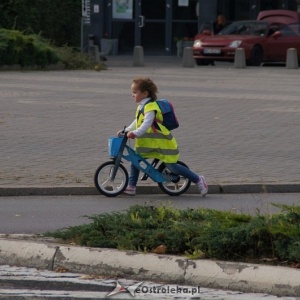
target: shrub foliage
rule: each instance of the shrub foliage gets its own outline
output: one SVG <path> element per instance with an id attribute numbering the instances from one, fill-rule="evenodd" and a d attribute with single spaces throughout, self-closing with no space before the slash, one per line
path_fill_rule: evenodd
<path id="1" fill-rule="evenodd" d="M 47 65 L 56 64 L 60 62 L 64 65 L 66 69 L 90 69 L 105 70 L 106 66 L 101 62 L 96 64 L 91 57 L 86 53 L 82 53 L 76 48 L 66 46 L 62 47 L 51 46 L 48 42 L 37 35 L 25 35 L 16 30 L 12 30 L 0 29 L 0 66 L 7 65 L 19 65 L 22 67 L 33 67 L 38 66 L 42 68 L 46 67 Z"/>
<path id="2" fill-rule="evenodd" d="M 80 47 L 81 5 L 81 0 L 16 0 L 0 0 L 0 27 L 12 30 L 18 30 L 30 34 L 38 34 L 51 41 L 51 43 L 57 46 L 62 46 L 66 44 L 70 46 Z"/>
<path id="3" fill-rule="evenodd" d="M 46 234 L 85 246 L 115 248 L 122 250 L 133 250 L 149 252 L 161 245 L 166 245 L 166 253 L 179 255 L 186 254 L 191 256 L 196 253 L 204 253 L 206 258 L 247 261 L 252 259 L 275 258 L 280 261 L 300 262 L 300 206 L 280 206 L 282 212 L 272 215 L 258 215 L 254 216 L 213 210 L 203 208 L 180 210 L 165 206 L 156 207 L 150 206 L 133 206 L 126 211 L 90 216 L 90 223 L 84 225 L 72 227 Z"/>
<path id="4" fill-rule="evenodd" d="M 0 29 L 0 65 L 13 65 L 17 64 L 23 66 L 35 66 L 35 65 L 43 67 L 50 64 L 54 64 L 58 62 L 59 58 L 56 53 L 54 49 L 52 48 L 37 35 L 29 35 L 27 36 L 16 30 L 12 30 Z"/>

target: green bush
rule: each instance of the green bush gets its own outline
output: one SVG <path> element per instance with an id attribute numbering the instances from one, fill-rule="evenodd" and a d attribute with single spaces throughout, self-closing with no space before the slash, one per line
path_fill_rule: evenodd
<path id="1" fill-rule="evenodd" d="M 78 49 L 66 46 L 62 46 L 64 47 L 55 47 L 55 51 L 58 56 L 60 60 L 65 66 L 68 69 L 92 69 L 96 68 L 98 71 L 106 69 L 104 64 L 100 63 L 96 64 L 95 63 L 89 55 L 85 53 L 81 53 Z"/>
<path id="2" fill-rule="evenodd" d="M 41 67 L 45 67 L 46 65 L 55 64 L 60 60 L 54 49 L 51 47 L 38 36 L 34 35 L 23 35 L 20 31 L 12 30 L 0 29 L 0 65 L 15 65 L 17 64 L 23 67 L 32 66 L 36 65 Z"/>
<path id="3" fill-rule="evenodd" d="M 84 245 L 94 247 L 103 247 L 150 252 L 160 245 L 165 245 L 168 254 L 191 254 L 204 253 L 207 258 L 229 260 L 250 261 L 265 258 L 276 259 L 280 261 L 300 262 L 300 207 L 281 206 L 282 212 L 270 216 L 260 215 L 252 216 L 244 214 L 238 214 L 227 211 L 223 212 L 209 209 L 192 209 L 180 210 L 164 206 L 157 207 L 149 206 L 134 206 L 123 212 L 90 216 L 91 223 L 80 226 L 70 227 L 66 229 L 46 234 L 47 235 Z"/>
<path id="4" fill-rule="evenodd" d="M 51 41 L 51 43 L 57 46 L 62 46 L 66 44 L 73 47 L 80 47 L 81 19 L 81 0 L 51 0 L 47 1 L 43 0 L 0 0 L 0 28 L 17 30 L 31 34 L 38 34 Z"/>
<path id="5" fill-rule="evenodd" d="M 88 54 L 82 53 L 78 49 L 66 46 L 60 47 L 50 46 L 48 42 L 37 35 L 25 35 L 18 31 L 12 30 L 0 29 L 0 65 L 19 65 L 22 67 L 29 67 L 38 66 L 43 68 L 47 66 L 47 65 L 56 64 L 60 62 L 64 65 L 66 69 L 95 69 L 98 71 L 106 69 L 105 65 L 101 63 L 96 64 Z"/>

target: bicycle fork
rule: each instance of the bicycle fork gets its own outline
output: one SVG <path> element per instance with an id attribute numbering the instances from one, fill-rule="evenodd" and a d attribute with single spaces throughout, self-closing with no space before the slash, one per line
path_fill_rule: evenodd
<path id="1" fill-rule="evenodd" d="M 115 160 L 114 167 L 111 174 L 110 175 L 110 180 L 113 181 L 114 181 L 120 164 L 121 162 L 122 157 L 125 146 L 126 146 L 127 138 L 123 138 L 118 154 Z"/>

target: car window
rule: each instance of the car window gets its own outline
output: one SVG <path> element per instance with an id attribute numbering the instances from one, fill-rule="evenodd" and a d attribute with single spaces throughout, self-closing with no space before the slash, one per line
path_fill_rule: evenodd
<path id="1" fill-rule="evenodd" d="M 264 36 L 267 32 L 267 23 L 261 22 L 244 22 L 238 21 L 240 22 L 235 22 L 231 24 L 227 27 L 221 31 L 220 30 L 219 35 L 251 35 Z"/>
<path id="2" fill-rule="evenodd" d="M 268 36 L 270 36 L 275 33 L 275 32 L 280 30 L 282 26 L 281 26 L 278 24 L 271 24 L 268 32 Z"/>
<path id="3" fill-rule="evenodd" d="M 230 25 L 223 29 L 218 33 L 218 35 L 222 35 L 233 34 L 237 31 L 237 24 L 236 22 L 231 24 Z"/>
<path id="4" fill-rule="evenodd" d="M 300 24 L 296 23 L 297 24 L 290 24 L 282 27 L 280 30 L 282 36 L 300 36 Z"/>
<path id="5" fill-rule="evenodd" d="M 263 23 L 256 23 L 253 28 L 253 34 L 259 36 L 265 36 L 267 33 L 267 24 Z"/>
<path id="6" fill-rule="evenodd" d="M 243 24 L 239 22 L 235 22 L 231 24 L 227 27 L 222 30 L 217 34 L 222 35 L 229 35 L 238 34 L 238 32 L 241 28 L 243 25 Z"/>
<path id="7" fill-rule="evenodd" d="M 251 24 L 242 24 L 238 29 L 238 30 L 237 34 L 242 35 L 250 35 L 252 30 Z"/>
<path id="8" fill-rule="evenodd" d="M 202 33 L 206 30 L 213 31 L 213 26 L 212 22 L 204 22 L 201 26 L 199 32 L 200 33 Z"/>

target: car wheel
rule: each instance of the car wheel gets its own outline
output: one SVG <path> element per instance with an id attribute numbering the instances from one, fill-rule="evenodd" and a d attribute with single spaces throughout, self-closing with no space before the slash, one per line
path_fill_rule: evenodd
<path id="1" fill-rule="evenodd" d="M 250 58 L 248 62 L 246 63 L 250 66 L 260 66 L 263 60 L 263 49 L 259 46 L 257 45 L 252 49 Z"/>
<path id="2" fill-rule="evenodd" d="M 196 60 L 196 64 L 199 66 L 203 65 L 207 65 L 211 62 L 209 60 L 203 59 L 194 59 Z"/>

